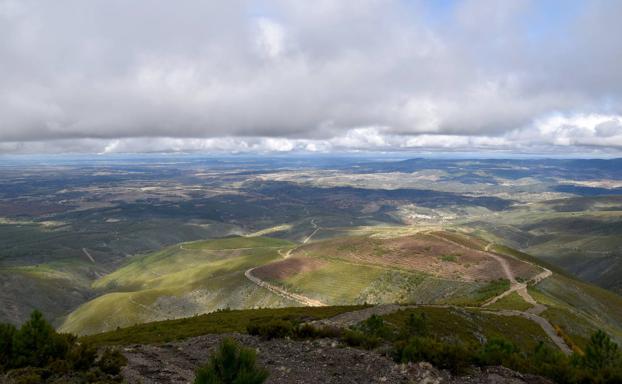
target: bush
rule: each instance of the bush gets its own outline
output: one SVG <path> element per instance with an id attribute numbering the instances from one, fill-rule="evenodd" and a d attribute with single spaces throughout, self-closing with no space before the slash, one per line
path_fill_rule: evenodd
<path id="1" fill-rule="evenodd" d="M 366 335 L 378 338 L 386 339 L 390 339 L 393 337 L 393 333 L 392 329 L 387 326 L 384 322 L 383 318 L 375 314 L 370 317 L 359 324 L 356 328 Z"/>
<path id="2" fill-rule="evenodd" d="M 252 349 L 241 347 L 232 339 L 228 338 L 223 340 L 219 347 L 217 352 L 211 356 L 207 364 L 198 370 L 194 383 L 197 384 L 261 384 L 268 378 L 268 371 L 256 366 L 256 352 Z"/>
<path id="3" fill-rule="evenodd" d="M 370 350 L 375 348 L 379 346 L 383 340 L 378 337 L 371 335 L 366 334 L 358 330 L 352 329 L 343 332 L 340 340 L 349 346 L 365 348 Z"/>
<path id="4" fill-rule="evenodd" d="M 308 323 L 304 323 L 294 328 L 294 332 L 293 337 L 297 339 L 306 339 L 329 338 L 338 338 L 342 336 L 342 331 L 339 327 L 323 326 L 317 327 Z"/>
<path id="5" fill-rule="evenodd" d="M 115 349 L 106 349 L 101 356 L 97 362 L 97 366 L 101 369 L 101 371 L 107 374 L 114 375 L 118 375 L 120 372 L 122 367 L 127 364 L 127 360 L 124 355 Z"/>
<path id="6" fill-rule="evenodd" d="M 80 371 L 85 371 L 94 365 L 97 355 L 97 350 L 88 344 L 82 343 L 79 344 L 75 343 L 70 350 L 67 356 L 67 360 L 71 365 L 72 369 Z"/>
<path id="7" fill-rule="evenodd" d="M 515 368 L 517 364 L 519 349 L 511 342 L 501 339 L 491 339 L 484 345 L 479 354 L 478 359 L 480 364 L 486 366 L 499 365 L 503 365 L 511 368 Z"/>
<path id="8" fill-rule="evenodd" d="M 256 335 L 268 340 L 270 339 L 279 338 L 292 337 L 294 333 L 294 326 L 291 322 L 280 319 L 273 319 L 268 322 L 264 323 L 252 323 L 247 326 L 247 332 L 252 335 Z"/>
<path id="9" fill-rule="evenodd" d="M 473 350 L 460 343 L 454 343 L 450 344 L 428 337 L 414 337 L 407 341 L 401 341 L 395 344 L 394 359 L 401 363 L 426 361 L 441 369 L 447 369 L 456 374 L 464 372 L 466 368 L 473 364 L 475 360 Z"/>
<path id="10" fill-rule="evenodd" d="M 407 338 L 414 336 L 428 336 L 428 328 L 427 319 L 425 313 L 417 314 L 411 312 L 404 326 L 400 331 L 400 338 Z"/>
<path id="11" fill-rule="evenodd" d="M 573 382 L 575 374 L 574 372 L 575 368 L 570 365 L 570 359 L 559 351 L 559 350 L 548 347 L 541 341 L 536 347 L 530 360 L 531 364 L 529 368 L 529 372 L 550 378 L 557 383 L 569 383 Z"/>

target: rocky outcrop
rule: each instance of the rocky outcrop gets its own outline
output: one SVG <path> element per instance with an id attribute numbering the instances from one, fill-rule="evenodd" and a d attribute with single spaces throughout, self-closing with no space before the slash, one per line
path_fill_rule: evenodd
<path id="1" fill-rule="evenodd" d="M 482 369 L 474 368 L 469 375 L 454 378 L 447 372 L 438 370 L 428 363 L 408 364 L 397 364 L 387 357 L 375 352 L 339 346 L 336 341 L 329 339 L 306 341 L 296 341 L 284 339 L 278 339 L 266 341 L 253 336 L 235 334 L 231 335 L 208 335 L 192 338 L 184 341 L 155 345 L 136 345 L 127 347 L 122 351 L 128 359 L 128 364 L 122 372 L 128 383 L 191 383 L 197 367 L 205 362 L 223 338 L 227 336 L 233 337 L 245 346 L 257 349 L 259 363 L 270 371 L 270 376 L 267 382 L 275 384 L 306 383 L 405 383 L 490 384 L 501 383 L 524 384 L 542 384 L 550 382 L 540 377 L 520 374 L 502 367 L 493 367 Z"/>

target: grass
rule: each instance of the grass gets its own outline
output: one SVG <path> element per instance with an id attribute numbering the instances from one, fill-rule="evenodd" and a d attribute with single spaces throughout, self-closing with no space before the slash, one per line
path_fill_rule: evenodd
<path id="1" fill-rule="evenodd" d="M 278 282 L 279 283 L 294 291 L 333 305 L 349 303 L 366 302 L 362 295 L 372 282 L 379 278 L 385 270 L 381 268 L 375 268 L 370 266 L 358 265 L 331 260 L 326 260 L 326 264 L 322 268 L 304 273 L 300 273 Z"/>
<path id="2" fill-rule="evenodd" d="M 269 247 L 284 247 L 294 244 L 286 240 L 264 237 L 239 237 L 231 237 L 213 240 L 199 241 L 182 244 L 183 248 L 191 250 L 220 250 L 231 249 L 246 248 Z"/>
<path id="3" fill-rule="evenodd" d="M 476 304 L 480 299 L 481 293 L 476 292 L 482 287 L 480 283 L 467 282 L 456 280 L 441 279 L 421 272 L 400 270 L 376 265 L 353 263 L 338 259 L 318 257 L 324 262 L 321 268 L 299 273 L 281 280 L 271 280 L 273 284 L 279 285 L 289 290 L 323 302 L 329 305 L 337 305 L 371 303 L 438 303 L 447 302 L 449 297 L 460 295 L 462 301 L 466 304 Z"/>
<path id="4" fill-rule="evenodd" d="M 248 325 L 254 322 L 260 322 L 273 319 L 300 320 L 310 321 L 333 317 L 342 313 L 359 310 L 366 306 L 333 306 L 329 307 L 304 307 L 251 309 L 241 310 L 225 310 L 187 318 L 142 324 L 103 333 L 81 337 L 79 341 L 91 343 L 98 346 L 107 345 L 148 344 L 167 342 L 213 333 L 220 333 L 245 332 Z"/>
<path id="5" fill-rule="evenodd" d="M 527 302 L 516 292 L 514 292 L 499 300 L 487 307 L 488 309 L 495 310 L 512 310 L 525 311 L 531 308 L 533 306 Z"/>
<path id="6" fill-rule="evenodd" d="M 510 282 L 506 279 L 500 279 L 491 281 L 479 286 L 476 290 L 467 295 L 456 295 L 456 297 L 446 300 L 447 303 L 459 305 L 470 305 L 477 306 L 482 304 L 494 297 L 506 291 L 510 288 Z"/>
<path id="7" fill-rule="evenodd" d="M 281 257 L 278 253 L 278 248 L 273 248 L 274 243 L 290 246 L 289 242 L 263 238 L 253 238 L 250 244 L 245 238 L 231 238 L 219 240 L 201 242 L 202 248 L 195 242 L 192 250 L 178 246 L 168 247 L 161 251 L 139 257 L 123 267 L 96 282 L 93 286 L 104 291 L 102 295 L 80 306 L 66 317 L 60 330 L 80 334 L 89 334 L 145 322 L 185 317 L 225 308 L 241 309 L 246 308 L 292 306 L 297 304 L 256 285 L 244 277 L 244 273 L 247 269 L 273 261 Z M 259 247 L 239 250 L 240 245 L 252 244 Z M 222 250 L 222 245 L 230 248 Z"/>
<path id="8" fill-rule="evenodd" d="M 515 257 L 521 260 L 529 262 L 533 264 L 541 266 L 546 268 L 557 274 L 565 276 L 570 278 L 570 275 L 562 269 L 526 253 L 522 252 L 506 246 L 497 244 L 492 245 L 492 250 L 496 253 Z"/>
<path id="9" fill-rule="evenodd" d="M 576 336 L 580 345 L 581 338 L 585 338 L 596 329 L 603 329 L 619 342 L 622 342 L 622 297 L 598 287 L 559 275 L 555 275 L 530 288 L 530 292 L 536 300 L 550 307 L 543 315 L 548 318 L 554 323 L 563 327 L 568 334 Z"/>
<path id="10" fill-rule="evenodd" d="M 541 342 L 554 348 L 555 347 L 539 325 L 527 319 L 515 316 L 503 316 L 480 312 L 476 309 L 456 308 L 421 307 L 412 309 L 406 309 L 384 316 L 385 321 L 399 327 L 403 326 L 411 313 L 423 314 L 430 325 L 428 331 L 431 335 L 447 342 L 458 341 L 481 344 L 488 340 L 499 338 L 506 339 L 512 342 L 522 349 L 531 351 Z"/>

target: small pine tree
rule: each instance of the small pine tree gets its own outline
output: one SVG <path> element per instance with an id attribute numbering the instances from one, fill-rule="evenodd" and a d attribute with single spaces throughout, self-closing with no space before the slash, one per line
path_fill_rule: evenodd
<path id="1" fill-rule="evenodd" d="M 585 367 L 593 370 L 597 370 L 612 367 L 622 363 L 622 355 L 616 343 L 612 341 L 610 337 L 600 329 L 591 336 L 590 341 L 585 350 L 582 362 Z"/>
<path id="2" fill-rule="evenodd" d="M 38 310 L 33 311 L 29 320 L 21 326 L 14 336 L 14 353 L 16 357 L 16 365 L 21 366 L 42 367 L 56 359 L 63 359 L 67 353 L 69 346 L 68 339 L 64 336 L 56 333 L 53 327 L 44 319 L 43 314 Z"/>
<path id="3" fill-rule="evenodd" d="M 207 364 L 200 368 L 197 373 L 194 384 L 261 384 L 268 378 L 268 371 L 256 365 L 256 352 L 252 349 L 241 347 L 232 339 L 227 338 L 220 344 L 217 352 L 211 356 Z"/>

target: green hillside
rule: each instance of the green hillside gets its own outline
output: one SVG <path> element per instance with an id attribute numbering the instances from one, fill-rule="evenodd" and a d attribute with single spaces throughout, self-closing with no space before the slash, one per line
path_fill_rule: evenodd
<path id="1" fill-rule="evenodd" d="M 531 256 L 506 247 L 491 245 L 480 239 L 457 232 L 430 232 L 391 236 L 384 230 L 381 237 L 371 234 L 336 238 L 298 245 L 284 240 L 259 237 L 236 237 L 180 244 L 131 259 L 125 266 L 95 282 L 92 288 L 102 293 L 98 297 L 82 305 L 67 316 L 60 329 L 81 335 L 92 334 L 141 323 L 186 317 L 226 308 L 236 309 L 314 305 L 343 305 L 389 303 L 446 305 L 471 311 L 519 284 L 546 270 L 547 266 Z M 511 310 L 513 319 L 533 309 L 550 324 L 568 345 L 581 348 L 594 330 L 602 328 L 618 340 L 622 340 L 622 298 L 610 292 L 576 280 L 551 267 L 554 273 L 535 284 L 529 282 L 528 293 L 542 308 L 536 308 L 525 299 L 526 293 L 510 292 L 482 311 L 481 316 Z M 517 280 L 511 283 L 506 279 L 499 260 L 504 260 Z"/>
<path id="2" fill-rule="evenodd" d="M 79 334 L 94 333 L 139 323 L 190 316 L 225 308 L 245 308 L 291 306 L 296 304 L 257 286 L 244 277 L 244 272 L 248 269 L 280 258 L 278 251 L 292 245 L 287 241 L 265 238 L 236 238 L 184 243 L 133 259 L 125 266 L 95 282 L 94 287 L 102 292 L 101 296 L 80 306 L 67 317 L 61 326 L 61 330 Z"/>

